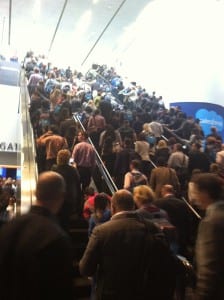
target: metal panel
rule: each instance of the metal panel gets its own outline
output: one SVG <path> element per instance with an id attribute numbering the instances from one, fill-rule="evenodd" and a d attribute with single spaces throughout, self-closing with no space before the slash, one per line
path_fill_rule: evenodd
<path id="1" fill-rule="evenodd" d="M 15 86 L 19 86 L 20 72 L 20 68 L 19 64 L 14 62 L 0 61 L 0 84 L 5 85 Z"/>

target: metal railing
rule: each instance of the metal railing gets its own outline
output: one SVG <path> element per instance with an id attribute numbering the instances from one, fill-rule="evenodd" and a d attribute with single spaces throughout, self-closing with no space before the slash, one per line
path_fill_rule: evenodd
<path id="1" fill-rule="evenodd" d="M 21 202 L 20 209 L 21 213 L 25 213 L 31 206 L 35 199 L 35 191 L 38 173 L 37 171 L 35 143 L 33 134 L 33 130 L 31 125 L 29 112 L 28 108 L 30 99 L 27 87 L 27 81 L 23 70 L 21 74 L 21 78 L 20 87 L 21 91 L 20 95 L 21 99 L 20 103 L 21 107 L 21 116 L 22 130 L 21 153 Z"/>
<path id="2" fill-rule="evenodd" d="M 191 211 L 197 218 L 197 219 L 201 220 L 202 218 L 197 212 L 190 204 L 184 197 L 181 197 L 181 198 Z"/>
<path id="3" fill-rule="evenodd" d="M 168 132 L 168 134 L 175 138 L 177 141 L 178 142 L 182 144 L 183 145 L 189 146 L 189 144 L 187 140 L 183 139 L 170 129 L 165 125 L 162 125 L 165 132 Z M 160 136 L 167 141 L 168 141 L 168 138 L 164 135 Z"/>

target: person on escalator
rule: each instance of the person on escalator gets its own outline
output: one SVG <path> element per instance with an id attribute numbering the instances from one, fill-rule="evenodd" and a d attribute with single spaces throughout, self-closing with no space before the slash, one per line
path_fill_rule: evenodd
<path id="1" fill-rule="evenodd" d="M 156 198 L 157 199 L 161 197 L 161 189 L 163 185 L 168 184 L 174 186 L 175 193 L 179 194 L 180 190 L 180 183 L 177 176 L 176 171 L 172 168 L 167 166 L 167 164 L 164 158 L 165 157 L 159 157 L 157 160 L 157 168 L 155 168 L 151 171 L 149 184 L 152 189 L 154 190 Z"/>
<path id="2" fill-rule="evenodd" d="M 61 226 L 65 231 L 69 230 L 69 221 L 71 216 L 75 214 L 80 216 L 81 210 L 81 205 L 83 201 L 81 193 L 80 179 L 79 174 L 75 166 L 68 164 L 71 156 L 70 150 L 65 149 L 58 151 L 57 158 L 57 164 L 53 165 L 51 170 L 60 174 L 64 178 L 66 185 L 66 190 L 63 204 L 57 215 Z"/>
<path id="3" fill-rule="evenodd" d="M 124 140 L 124 148 L 119 152 L 117 152 L 114 166 L 114 170 L 113 175 L 114 173 L 115 182 L 118 188 L 122 188 L 123 186 L 124 181 L 124 177 L 127 172 L 129 172 L 130 162 L 135 159 L 141 160 L 141 158 L 140 156 L 134 149 L 132 140 L 127 138 L 127 139 Z"/>
<path id="4" fill-rule="evenodd" d="M 96 192 L 92 186 L 89 186 L 85 188 L 84 193 L 84 200 L 83 215 L 84 219 L 89 220 L 91 216 L 91 215 L 94 211 L 94 205 L 95 197 L 98 193 Z"/>
<path id="5" fill-rule="evenodd" d="M 140 171 L 141 167 L 141 161 L 137 160 L 132 160 L 130 163 L 130 172 L 127 172 L 125 175 L 124 180 L 124 184 L 123 188 L 128 190 L 132 192 L 135 187 L 141 185 L 147 185 L 148 183 L 147 177 Z"/>
<path id="6" fill-rule="evenodd" d="M 89 187 L 90 181 L 91 183 L 91 178 L 95 165 L 95 159 L 96 155 L 95 154 L 95 150 L 92 145 L 88 142 L 88 135 L 87 133 L 83 131 L 79 131 L 77 136 L 78 140 L 78 144 L 75 145 L 73 150 L 72 157 L 76 165 L 80 175 L 80 180 L 82 187 L 83 192 L 88 185 Z"/>
<path id="7" fill-rule="evenodd" d="M 97 150 L 99 150 L 99 144 L 100 134 L 104 131 L 106 124 L 105 118 L 101 115 L 99 110 L 98 109 L 94 111 L 92 116 L 89 118 L 87 126 L 87 130 L 92 141 Z"/>
<path id="8" fill-rule="evenodd" d="M 101 194 L 96 195 L 94 201 L 94 210 L 89 220 L 89 231 L 88 229 L 89 237 L 95 227 L 96 226 L 106 222 L 107 221 L 109 221 L 111 217 L 110 204 L 110 198 L 107 194 L 103 193 L 99 193 Z"/>

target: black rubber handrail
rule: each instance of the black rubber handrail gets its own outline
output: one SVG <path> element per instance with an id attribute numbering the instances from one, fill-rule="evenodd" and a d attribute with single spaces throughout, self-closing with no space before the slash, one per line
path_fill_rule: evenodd
<path id="1" fill-rule="evenodd" d="M 162 124 L 163 128 L 164 129 L 168 132 L 174 137 L 175 137 L 177 141 L 184 145 L 188 146 L 189 144 L 188 142 L 180 137 L 165 125 Z M 166 136 L 163 135 L 162 137 L 166 140 L 168 141 L 168 138 L 167 140 Z"/>

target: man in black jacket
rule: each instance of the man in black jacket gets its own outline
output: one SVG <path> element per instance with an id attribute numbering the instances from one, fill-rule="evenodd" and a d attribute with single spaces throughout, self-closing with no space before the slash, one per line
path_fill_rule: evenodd
<path id="1" fill-rule="evenodd" d="M 72 294 L 72 264 L 71 247 L 68 237 L 56 223 L 53 215 L 57 213 L 63 202 L 65 187 L 64 179 L 58 174 L 54 172 L 45 172 L 40 175 L 37 183 L 36 192 L 36 205 L 31 207 L 30 212 L 13 220 L 1 228 L 0 235 L 0 281 L 1 299 L 13 300 L 28 299 L 36 300 L 45 299 L 74 299 Z"/>
<path id="2" fill-rule="evenodd" d="M 74 214 L 80 214 L 81 212 L 82 195 L 81 190 L 80 179 L 78 171 L 75 166 L 70 165 L 69 162 L 71 155 L 70 151 L 66 149 L 58 151 L 57 158 L 57 165 L 52 166 L 52 170 L 58 173 L 64 178 L 66 185 L 66 190 L 63 204 L 58 214 L 59 221 L 61 226 L 65 231 L 69 230 L 69 225 L 70 217 Z"/>
<path id="3" fill-rule="evenodd" d="M 189 194 L 191 201 L 193 201 L 201 208 L 206 210 L 206 214 L 199 226 L 196 247 L 196 249 L 197 282 L 195 300 L 224 300 L 224 260 L 223 256 L 224 250 L 224 216 L 223 185 L 221 180 L 217 175 L 208 173 L 194 175 L 189 185 Z"/>
<path id="4" fill-rule="evenodd" d="M 148 299 L 161 300 L 173 299 L 173 289 L 175 278 L 175 272 L 174 261 L 172 256 L 161 232 L 154 224 L 141 218 L 137 213 L 133 211 L 134 205 L 132 194 L 126 190 L 120 190 L 112 196 L 112 220 L 96 227 L 92 233 L 84 255 L 80 262 L 80 271 L 82 275 L 93 276 L 97 272 L 96 288 L 97 300 L 122 300 L 126 299 L 133 300 L 144 300 Z"/>
<path id="5" fill-rule="evenodd" d="M 189 160 L 188 165 L 189 175 L 191 175 L 193 170 L 196 169 L 198 169 L 202 172 L 209 172 L 210 164 L 210 162 L 208 157 L 205 153 L 201 151 L 201 145 L 198 143 L 193 143 L 191 147 L 191 151 L 189 153 Z"/>
<path id="6" fill-rule="evenodd" d="M 161 198 L 156 200 L 154 204 L 167 212 L 170 222 L 176 227 L 177 231 L 178 254 L 188 257 L 187 248 L 189 246 L 192 230 L 191 232 L 192 226 L 192 220 L 189 209 L 185 203 L 180 199 L 176 198 L 174 189 L 172 185 L 167 184 L 162 186 L 161 191 Z"/>
<path id="7" fill-rule="evenodd" d="M 118 188 L 123 188 L 124 182 L 124 178 L 126 173 L 129 172 L 130 164 L 132 160 L 141 160 L 141 158 L 139 154 L 133 149 L 133 143 L 131 139 L 128 138 L 124 140 L 124 148 L 116 154 L 116 157 L 114 166 L 115 182 Z"/>

